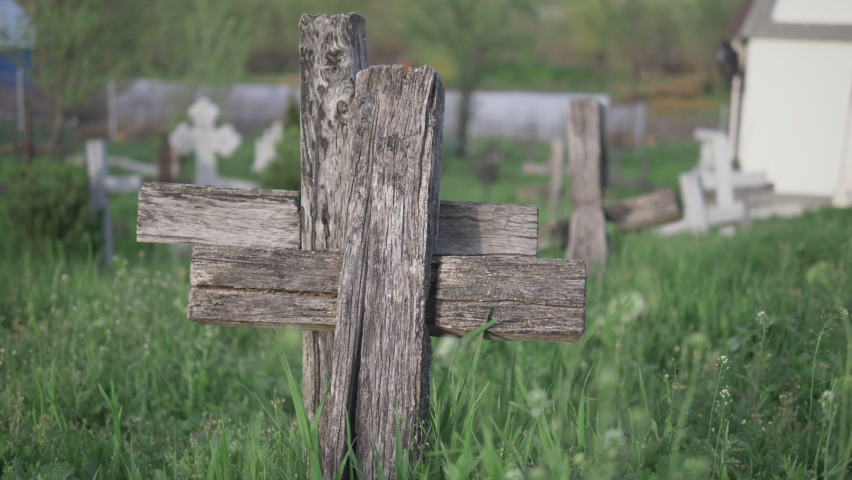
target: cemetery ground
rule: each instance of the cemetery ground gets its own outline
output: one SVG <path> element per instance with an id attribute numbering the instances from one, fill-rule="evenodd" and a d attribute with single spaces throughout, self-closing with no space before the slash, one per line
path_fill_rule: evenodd
<path id="1" fill-rule="evenodd" d="M 398 464 L 397 478 L 828 478 L 849 478 L 852 453 L 852 321 L 844 309 L 852 308 L 852 210 L 823 210 L 794 219 L 763 219 L 733 237 L 684 235 L 665 238 L 646 232 L 624 235 L 612 228 L 607 271 L 589 270 L 586 335 L 577 345 L 434 338 L 432 406 L 424 461 L 419 465 Z M 169 247 L 135 242 L 136 195 L 124 194 L 110 197 L 114 224 L 125 224 L 128 234 L 116 237 L 116 257 L 105 271 L 98 268 L 98 259 L 50 249 L 39 255 L 24 254 L 11 246 L 8 219 L 0 214 L 0 467 L 3 480 L 25 478 L 63 479 L 184 478 L 305 478 L 303 449 L 316 456 L 316 425 L 309 425 L 300 410 L 301 332 L 201 326 L 186 320 L 189 259 L 172 258 Z M 515 185 L 545 180 L 518 176 L 525 151 L 519 144 L 500 144 L 508 153 L 497 182 L 486 190 L 477 182 L 474 167 L 454 158 L 445 159 L 441 193 L 444 199 L 515 203 Z M 692 167 L 698 148 L 687 144 L 663 144 L 652 148 L 651 182 L 676 188 L 677 173 Z M 222 174 L 250 178 L 248 154 L 240 167 L 222 161 Z M 624 154 L 623 173 L 638 173 L 639 159 Z M 111 152 L 137 158 L 129 149 L 145 146 L 111 147 Z M 561 257 L 565 253 L 554 248 L 539 255 Z"/>

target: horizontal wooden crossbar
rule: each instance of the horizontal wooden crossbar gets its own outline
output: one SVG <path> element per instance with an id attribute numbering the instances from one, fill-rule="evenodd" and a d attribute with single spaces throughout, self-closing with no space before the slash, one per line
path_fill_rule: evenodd
<path id="1" fill-rule="evenodd" d="M 248 247 L 269 247 L 298 249 L 300 245 L 300 193 L 277 190 L 245 190 L 147 182 L 139 192 L 137 240 L 141 242 Z M 436 255 L 536 255 L 538 234 L 538 210 L 537 206 L 466 202 L 442 201 L 440 207 Z"/>
<path id="2" fill-rule="evenodd" d="M 428 308 L 428 326 L 433 335 L 454 334 L 463 336 L 494 317 L 499 320 L 484 334 L 489 339 L 558 342 L 578 342 L 584 332 L 586 272 L 585 262 L 513 256 L 460 256 L 441 257 L 432 263 L 432 283 Z M 273 248 L 195 247 L 192 255 L 189 319 L 204 324 L 248 327 L 293 328 L 308 330 L 334 330 L 341 254 L 330 251 L 305 251 Z"/>

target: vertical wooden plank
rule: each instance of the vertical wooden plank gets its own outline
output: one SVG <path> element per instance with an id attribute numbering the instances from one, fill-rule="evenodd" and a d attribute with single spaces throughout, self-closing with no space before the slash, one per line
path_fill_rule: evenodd
<path id="1" fill-rule="evenodd" d="M 351 13 L 331 16 L 323 15 L 302 15 L 300 23 L 301 102 L 300 106 L 301 128 L 301 246 L 303 250 L 339 250 L 342 246 L 345 206 L 344 183 L 350 170 L 349 165 L 350 124 L 355 87 L 356 74 L 368 66 L 365 21 L 361 16 Z M 303 402 L 311 417 L 326 391 L 331 368 L 332 332 L 304 332 L 303 337 Z"/>
<path id="2" fill-rule="evenodd" d="M 549 169 L 549 195 L 548 204 L 551 221 L 559 218 L 559 212 L 563 195 L 564 177 L 564 164 L 565 146 L 562 136 L 557 136 L 552 139 L 551 146 L 551 153 Z"/>
<path id="3" fill-rule="evenodd" d="M 86 140 L 86 157 L 92 212 L 96 214 L 101 213 L 103 217 L 102 226 L 102 233 L 104 241 L 104 253 L 103 262 L 107 265 L 113 254 L 113 243 L 111 221 L 111 216 L 108 203 L 107 190 L 107 155 L 106 142 L 100 138 Z"/>
<path id="4" fill-rule="evenodd" d="M 597 100 L 593 98 L 571 100 L 568 128 L 568 137 L 572 182 L 572 194 L 574 202 L 574 210 L 570 224 L 567 258 L 571 259 L 604 264 L 606 259 L 605 221 L 602 206 L 601 175 L 601 109 Z"/>
<path id="5" fill-rule="evenodd" d="M 430 260 L 436 244 L 441 160 L 441 139 L 444 99 L 444 89 L 434 69 L 426 67 L 411 70 L 406 74 L 402 65 L 373 67 L 358 74 L 352 148 L 353 174 L 348 193 L 346 241 L 342 251 L 331 389 L 322 418 L 323 472 L 330 479 L 346 453 L 347 416 L 355 438 L 355 453 L 365 478 L 378 478 L 376 464 L 392 479 L 397 437 L 405 448 L 418 452 L 428 411 L 431 352 L 425 321 L 431 271 Z"/>

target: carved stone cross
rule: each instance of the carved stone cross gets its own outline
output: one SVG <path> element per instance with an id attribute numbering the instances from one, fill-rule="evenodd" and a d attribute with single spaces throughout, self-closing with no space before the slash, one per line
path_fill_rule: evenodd
<path id="1" fill-rule="evenodd" d="M 497 321 L 484 333 L 489 339 L 564 342 L 580 340 L 584 331 L 586 270 L 583 262 L 534 258 L 537 246 L 537 207 L 529 206 L 439 201 L 444 90 L 436 71 L 427 67 L 405 71 L 401 65 L 366 68 L 366 37 L 363 17 L 347 15 L 301 17 L 301 53 L 302 191 L 242 190 L 154 183 L 145 184 L 139 194 L 138 241 L 194 244 L 188 318 L 203 324 L 254 327 L 286 327 L 304 329 L 304 398 L 310 413 L 324 400 L 320 429 L 323 478 L 335 478 L 351 445 L 364 478 L 393 477 L 397 440 L 415 456 L 419 454 L 429 405 L 431 351 L 428 335 L 465 334 L 491 320 Z"/>
<path id="2" fill-rule="evenodd" d="M 217 128 L 215 124 L 220 108 L 206 97 L 200 97 L 186 110 L 193 126 L 182 121 L 169 136 L 169 143 L 178 155 L 184 155 L 194 151 L 196 158 L 196 172 L 195 185 L 219 186 L 219 182 L 217 166 L 217 154 L 228 158 L 238 148 L 241 142 L 241 137 L 231 124 L 225 124 Z"/>

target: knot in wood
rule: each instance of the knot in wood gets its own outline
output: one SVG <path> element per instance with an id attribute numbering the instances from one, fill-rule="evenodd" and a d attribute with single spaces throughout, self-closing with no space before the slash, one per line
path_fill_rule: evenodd
<path id="1" fill-rule="evenodd" d="M 346 57 L 346 50 L 342 48 L 334 48 L 326 52 L 325 57 L 325 62 L 326 66 L 338 66 L 343 62 Z"/>
<path id="2" fill-rule="evenodd" d="M 342 100 L 341 100 L 337 103 L 336 107 L 336 111 L 337 115 L 343 115 L 347 113 L 348 113 L 349 109 L 348 103 Z"/>

